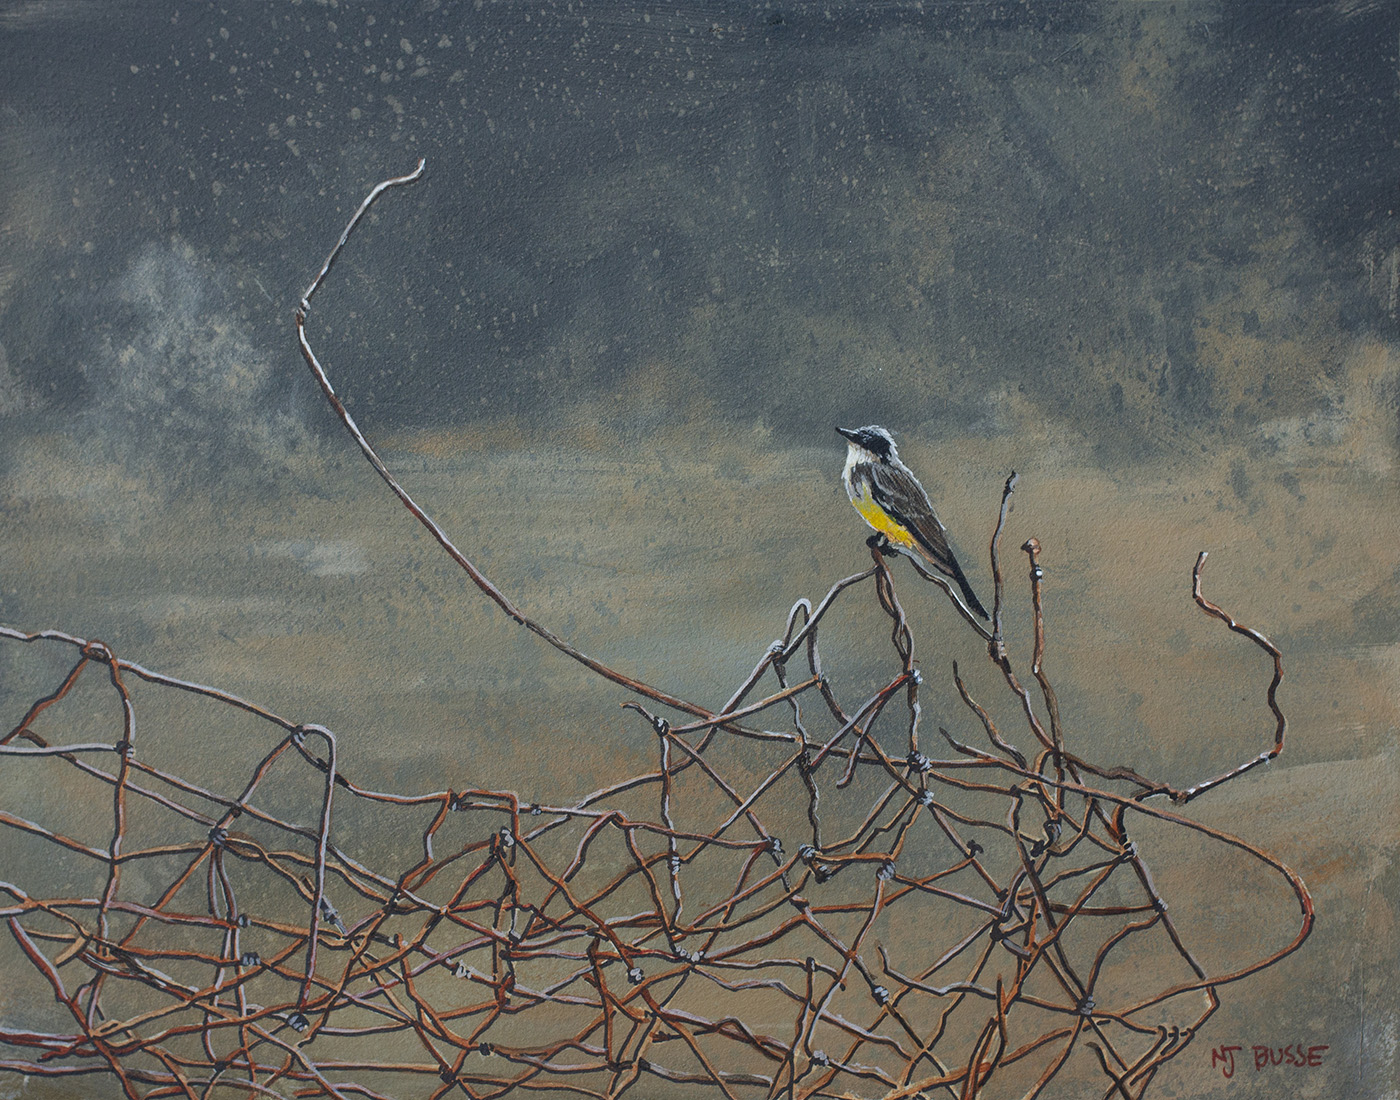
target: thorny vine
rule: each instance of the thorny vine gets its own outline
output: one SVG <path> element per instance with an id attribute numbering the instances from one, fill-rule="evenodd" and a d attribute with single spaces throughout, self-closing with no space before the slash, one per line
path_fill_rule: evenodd
<path id="1" fill-rule="evenodd" d="M 1183 805 L 1281 753 L 1286 723 L 1275 697 L 1283 672 L 1278 648 L 1202 595 L 1203 552 L 1193 570 L 1194 602 L 1270 656 L 1273 746 L 1226 773 L 1184 789 L 1079 756 L 1070 742 L 1046 671 L 1039 542 L 1025 542 L 1034 628 L 1030 684 L 1018 677 L 1003 641 L 1004 579 L 1000 545 L 1016 476 L 1008 477 L 989 553 L 995 589 L 992 629 L 963 614 L 983 638 L 1029 741 L 1021 746 L 953 668 L 955 694 L 986 744 L 973 745 L 940 727 L 940 753 L 924 746 L 914 639 L 886 559 L 872 546 L 872 566 L 793 606 L 782 633 L 723 704 L 712 710 L 622 675 L 532 620 L 482 574 L 392 476 L 341 402 L 305 336 L 310 302 L 366 209 L 384 190 L 418 179 L 416 172 L 378 184 L 357 211 L 296 309 L 298 345 L 328 401 L 386 484 L 488 597 L 519 625 L 636 697 L 625 704 L 655 731 L 658 766 L 557 806 L 480 788 L 405 794 L 365 789 L 339 767 L 336 736 L 220 690 L 156 673 L 78 636 L 0 628 L 0 642 L 66 649 L 72 664 L 0 739 L 6 769 L 107 800 L 105 840 L 90 843 L 3 807 L 0 830 L 36 858 L 30 885 L 0 880 L 0 919 L 57 1008 L 4 1019 L 0 1070 L 46 1078 L 109 1076 L 127 1097 L 287 1096 L 496 1098 L 516 1088 L 612 1099 L 637 1085 L 695 1095 L 860 1098 L 1040 1096 L 1076 1053 L 1098 1067 L 1103 1096 L 1135 1100 L 1217 1009 L 1220 989 L 1269 967 L 1301 946 L 1313 923 L 1312 899 L 1298 876 L 1265 850 L 1159 805 Z M 1130 833 L 1136 817 L 1195 832 L 1279 874 L 1300 905 L 1292 942 L 1234 971 L 1210 973 L 1189 948 Z M 263 750 L 238 790 L 203 785 L 160 765 L 138 740 L 137 699 L 154 688 L 243 714 L 263 731 Z M 838 699 L 818 647 L 830 609 L 871 589 L 889 627 L 893 672 L 863 701 Z M 359 808 L 377 809 L 397 837 L 417 837 L 411 866 L 377 866 L 336 823 Z M 97 678 L 121 709 L 121 733 L 109 741 L 65 742 L 66 706 Z M 91 883 L 91 892 L 52 897 L 47 879 Z"/>

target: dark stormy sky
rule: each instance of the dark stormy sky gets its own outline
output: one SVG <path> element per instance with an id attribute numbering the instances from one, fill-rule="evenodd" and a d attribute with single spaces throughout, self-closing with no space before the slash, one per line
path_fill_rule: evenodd
<path id="1" fill-rule="evenodd" d="M 646 766 L 651 734 L 618 712 L 618 694 L 546 651 L 486 604 L 394 503 L 325 408 L 297 352 L 290 313 L 348 216 L 374 183 L 427 160 L 423 179 L 380 200 L 317 298 L 308 333 L 362 427 L 463 548 L 522 605 L 587 650 L 661 685 L 717 704 L 781 630 L 788 607 L 867 563 L 863 530 L 840 492 L 841 424 L 886 423 L 935 499 L 981 591 L 991 585 L 984 550 L 1006 472 L 1022 472 L 1008 545 L 1036 534 L 1045 547 L 1053 661 L 1082 745 L 1189 783 L 1267 747 L 1260 660 L 1189 605 L 1189 566 L 1207 548 L 1213 597 L 1281 642 L 1293 739 L 1283 758 L 1201 812 L 1269 844 L 1316 886 L 1327 921 L 1306 950 L 1222 1012 L 1211 1042 L 1269 1042 L 1271 1021 L 1334 1050 L 1323 1095 L 1378 1096 L 1393 1078 L 1400 1004 L 1353 945 L 1369 936 L 1379 960 L 1395 958 L 1396 731 L 1400 724 L 1400 329 L 1399 13 L 1392 2 L 714 4 L 0 1 L 0 624 L 102 637 L 131 660 L 236 691 L 337 731 L 360 774 L 414 790 L 452 779 L 524 789 Z M 979 653 L 922 595 L 915 625 L 930 676 Z M 3 654 L 0 693 L 6 720 L 43 671 Z M 1170 1068 L 1176 1096 L 1215 1095 L 1200 1058 Z M 870 677 L 876 659 L 856 640 L 832 643 L 832 665 Z M 1237 1096 L 1276 1096 L 1263 1074 L 1235 1082 Z M 1205 922 L 1224 883 L 1182 904 Z M 1010 614 L 1025 643 L 1024 592 Z"/>
<path id="2" fill-rule="evenodd" d="M 49 4 L 7 4 L 5 65 L 9 372 L 64 415 L 103 401 L 93 343 L 125 341 L 142 322 L 102 287 L 104 275 L 131 266 L 133 240 L 177 238 L 209 265 L 251 339 L 272 341 L 330 227 L 366 181 L 427 157 L 432 183 L 404 198 L 340 303 L 377 319 L 371 359 L 346 364 L 351 391 L 386 426 L 419 427 L 512 415 L 559 417 L 584 398 L 629 387 L 657 359 L 672 363 L 719 414 L 762 419 L 786 440 L 808 440 L 843 416 L 918 423 L 1005 430 L 987 393 L 1011 389 L 1092 438 L 1106 460 L 1254 431 L 1267 421 L 1316 411 L 1315 376 L 1336 376 L 1360 333 L 1394 330 L 1387 265 L 1395 200 L 1394 13 L 1388 4 L 938 4 L 709 6 L 393 4 Z M 65 224 L 63 241 L 31 233 L 38 202 Z M 1242 351 L 1287 340 L 1298 352 L 1240 363 Z M 367 339 L 341 308 L 336 333 L 354 344 Z"/>

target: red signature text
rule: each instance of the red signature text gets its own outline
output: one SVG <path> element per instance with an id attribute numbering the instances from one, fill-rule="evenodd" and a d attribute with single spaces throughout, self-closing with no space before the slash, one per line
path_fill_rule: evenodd
<path id="1" fill-rule="evenodd" d="M 1290 1044 L 1283 1047 L 1274 1047 L 1266 1045 L 1255 1045 L 1250 1048 L 1256 1072 L 1272 1067 L 1317 1067 L 1322 1065 L 1324 1052 L 1330 1048 L 1326 1045 L 1305 1046 L 1301 1044 Z M 1231 1078 L 1236 1070 L 1236 1053 L 1246 1049 L 1238 1045 L 1223 1045 L 1211 1050 L 1211 1069 L 1219 1066 L 1224 1077 Z"/>

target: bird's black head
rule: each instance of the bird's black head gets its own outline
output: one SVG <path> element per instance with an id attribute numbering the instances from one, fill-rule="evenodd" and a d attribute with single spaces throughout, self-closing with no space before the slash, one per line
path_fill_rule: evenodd
<path id="1" fill-rule="evenodd" d="M 855 429 L 837 428 L 837 431 L 851 442 L 869 452 L 882 462 L 887 462 L 896 457 L 896 448 L 891 434 L 883 427 L 871 425 Z"/>

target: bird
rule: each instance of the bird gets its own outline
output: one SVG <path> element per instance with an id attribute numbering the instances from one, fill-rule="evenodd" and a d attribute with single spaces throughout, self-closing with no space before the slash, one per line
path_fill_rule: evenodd
<path id="1" fill-rule="evenodd" d="M 909 556 L 918 555 L 957 584 L 970 609 L 985 620 L 990 618 L 952 552 L 944 526 L 935 515 L 927 493 L 912 471 L 900 460 L 894 440 L 888 430 L 875 424 L 855 429 L 835 428 L 848 442 L 848 452 L 842 480 L 852 504 L 870 527 Z"/>

